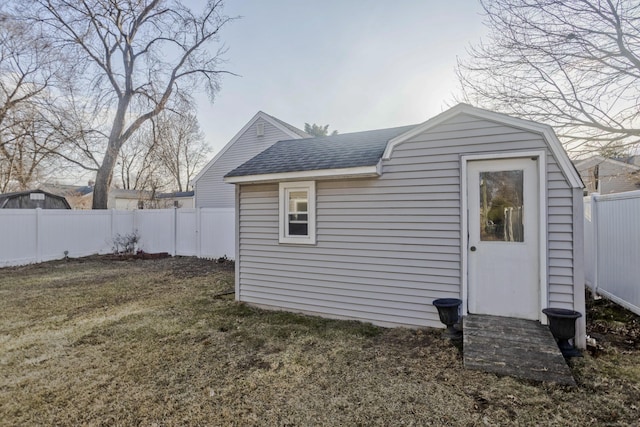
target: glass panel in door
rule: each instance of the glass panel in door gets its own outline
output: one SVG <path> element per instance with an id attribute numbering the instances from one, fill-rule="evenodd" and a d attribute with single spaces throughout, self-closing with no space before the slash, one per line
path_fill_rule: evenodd
<path id="1" fill-rule="evenodd" d="M 480 241 L 524 242 L 523 170 L 480 172 L 480 204 L 479 209 L 480 219 Z"/>

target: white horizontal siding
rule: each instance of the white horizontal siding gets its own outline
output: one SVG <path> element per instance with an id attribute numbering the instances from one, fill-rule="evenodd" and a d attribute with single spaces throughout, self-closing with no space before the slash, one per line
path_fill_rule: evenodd
<path id="1" fill-rule="evenodd" d="M 383 163 L 383 174 L 381 178 L 317 181 L 317 244 L 313 246 L 278 245 L 278 184 L 242 185 L 240 191 L 239 299 L 260 306 L 319 314 L 332 317 L 357 319 L 383 325 L 440 326 L 437 312 L 431 304 L 434 299 L 442 297 L 459 297 L 461 293 L 460 154 L 515 150 L 528 150 L 546 148 L 539 135 L 459 115 L 452 120 L 397 146 L 391 159 Z M 572 193 L 553 156 L 547 156 L 548 185 L 549 283 L 551 301 L 558 306 L 572 303 L 573 276 L 572 239 Z"/>
<path id="2" fill-rule="evenodd" d="M 568 184 L 553 157 L 550 153 L 547 157 L 547 191 L 548 225 L 547 229 L 548 243 L 548 278 L 549 288 L 548 305 L 561 308 L 574 309 L 574 301 L 573 294 L 574 290 L 573 227 L 573 191 Z"/>

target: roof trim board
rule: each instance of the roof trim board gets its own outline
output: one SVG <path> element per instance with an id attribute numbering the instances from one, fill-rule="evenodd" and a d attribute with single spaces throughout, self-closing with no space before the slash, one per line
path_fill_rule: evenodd
<path id="1" fill-rule="evenodd" d="M 224 182 L 235 184 L 262 183 L 301 180 L 352 178 L 376 177 L 381 175 L 381 164 L 379 161 L 377 165 L 371 166 L 366 166 L 349 168 L 333 169 L 327 169 L 289 172 L 266 174 L 226 177 L 224 178 Z"/>
<path id="2" fill-rule="evenodd" d="M 268 114 L 261 111 L 258 111 L 248 123 L 218 152 L 201 170 L 190 182 L 193 186 L 237 140 L 257 121 L 261 118 L 291 137 L 291 139 L 300 139 L 305 137 L 293 130 L 294 127 L 290 125 L 286 126 L 284 122 Z M 301 130 L 300 132 L 304 134 Z M 306 137 L 311 137 L 310 135 Z"/>

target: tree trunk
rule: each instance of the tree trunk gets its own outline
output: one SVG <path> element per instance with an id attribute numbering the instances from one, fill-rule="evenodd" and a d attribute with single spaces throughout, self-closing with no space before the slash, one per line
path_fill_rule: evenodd
<path id="1" fill-rule="evenodd" d="M 125 124 L 125 115 L 131 99 L 131 93 L 127 93 L 119 98 L 117 111 L 113 121 L 112 128 L 109 137 L 107 148 L 102 163 L 97 172 L 94 190 L 92 209 L 107 209 L 109 191 L 111 186 L 114 168 L 122 146 L 126 140 L 122 140 L 122 135 Z"/>
<path id="2" fill-rule="evenodd" d="M 95 183 L 93 192 L 93 196 L 92 209 L 107 209 L 108 196 L 108 192 L 110 185 L 110 181 L 108 172 L 106 172 L 104 167 L 100 167 L 96 175 Z"/>
<path id="3" fill-rule="evenodd" d="M 101 165 L 97 172 L 93 194 L 93 200 L 92 209 L 107 209 L 109 191 L 111 186 L 113 172 L 118 156 L 120 144 L 114 142 L 110 141 Z"/>

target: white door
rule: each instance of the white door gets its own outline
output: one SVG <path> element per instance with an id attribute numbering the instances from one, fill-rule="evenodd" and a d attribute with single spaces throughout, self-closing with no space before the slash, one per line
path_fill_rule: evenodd
<path id="1" fill-rule="evenodd" d="M 537 157 L 467 161 L 468 250 L 468 312 L 476 314 L 486 314 L 527 319 L 536 319 L 540 318 L 539 243 L 539 193 Z"/>

